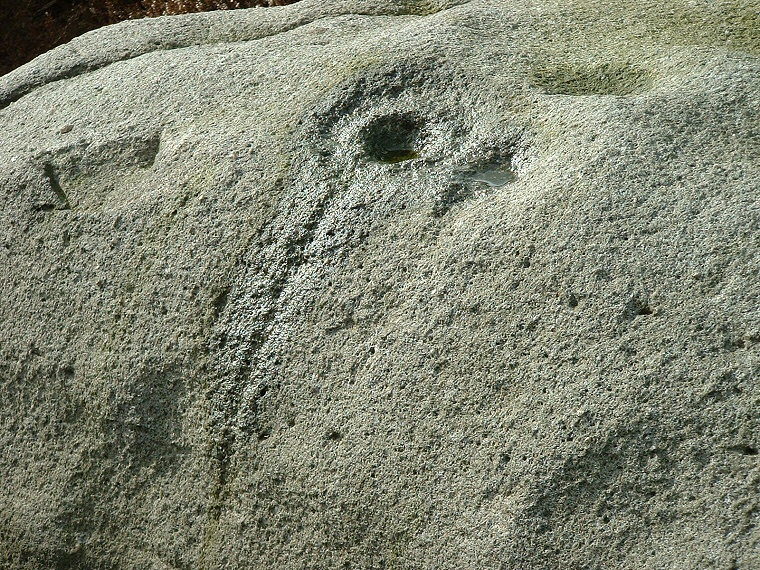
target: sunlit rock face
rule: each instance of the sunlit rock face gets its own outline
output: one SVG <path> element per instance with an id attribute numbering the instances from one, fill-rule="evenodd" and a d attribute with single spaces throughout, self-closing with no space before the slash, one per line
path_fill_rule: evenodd
<path id="1" fill-rule="evenodd" d="M 760 14 L 750 2 L 645 2 L 504 0 L 405 2 L 304 0 L 296 5 L 128 22 L 87 34 L 0 79 L 0 567 L 15 569 L 483 568 L 504 569 L 759 568 L 760 548 Z"/>

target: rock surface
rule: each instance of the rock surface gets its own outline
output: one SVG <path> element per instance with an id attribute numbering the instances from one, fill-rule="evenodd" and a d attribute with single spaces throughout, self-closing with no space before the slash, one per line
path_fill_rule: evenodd
<path id="1" fill-rule="evenodd" d="M 14 569 L 379 568 L 632 569 L 759 568 L 760 558 L 760 14 L 754 2 L 663 0 L 652 2 L 496 0 L 407 2 L 306 0 L 291 7 L 193 15 L 119 24 L 83 36 L 0 79 L 0 567 Z"/>

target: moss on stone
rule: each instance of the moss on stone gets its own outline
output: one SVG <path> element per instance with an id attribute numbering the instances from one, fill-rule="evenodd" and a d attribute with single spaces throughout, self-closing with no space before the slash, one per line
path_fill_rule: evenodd
<path id="1" fill-rule="evenodd" d="M 650 73 L 643 69 L 637 68 L 629 64 L 602 63 L 597 65 L 583 65 L 561 64 L 551 67 L 534 67 L 531 71 L 531 83 L 548 94 L 579 95 L 628 95 L 641 93 L 651 87 L 652 81 Z"/>

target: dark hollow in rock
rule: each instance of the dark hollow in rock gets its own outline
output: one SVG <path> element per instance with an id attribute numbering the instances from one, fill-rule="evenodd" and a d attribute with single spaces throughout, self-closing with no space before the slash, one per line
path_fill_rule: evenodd
<path id="1" fill-rule="evenodd" d="M 417 119 L 407 115 L 392 114 L 373 119 L 365 128 L 362 133 L 364 154 L 368 158 L 373 161 L 391 164 L 419 158 L 420 154 L 417 147 L 419 142 L 420 125 Z"/>
<path id="2" fill-rule="evenodd" d="M 731 451 L 747 456 L 758 456 L 758 448 L 749 445 L 743 444 L 741 445 L 734 446 L 730 448 Z"/>
<path id="3" fill-rule="evenodd" d="M 326 440 L 331 441 L 338 441 L 342 439 L 343 435 L 342 433 L 336 430 L 331 430 L 326 433 L 325 438 Z"/>
<path id="4" fill-rule="evenodd" d="M 624 320 L 632 320 L 638 317 L 652 315 L 654 311 L 649 305 L 646 299 L 636 296 L 631 299 L 626 305 L 624 313 Z"/>

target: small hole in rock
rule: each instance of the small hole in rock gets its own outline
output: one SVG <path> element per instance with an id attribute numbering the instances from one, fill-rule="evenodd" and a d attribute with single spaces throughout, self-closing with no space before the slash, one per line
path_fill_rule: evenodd
<path id="1" fill-rule="evenodd" d="M 372 160 L 388 164 L 392 164 L 419 158 L 420 154 L 417 148 L 420 128 L 418 122 L 408 115 L 393 114 L 388 116 L 378 117 L 369 123 L 363 132 L 363 145 L 366 156 Z"/>
<path id="2" fill-rule="evenodd" d="M 342 435 L 339 431 L 335 430 L 330 430 L 326 435 L 326 439 L 332 441 L 337 441 L 341 439 L 342 439 Z"/>
<path id="3" fill-rule="evenodd" d="M 752 446 L 742 444 L 744 445 L 733 446 L 735 447 L 729 448 L 733 451 L 746 456 L 758 456 L 758 449 Z"/>
<path id="4" fill-rule="evenodd" d="M 645 299 L 638 297 L 633 297 L 627 304 L 624 313 L 626 319 L 631 320 L 639 316 L 647 316 L 652 315 L 654 311 Z"/>
<path id="5" fill-rule="evenodd" d="M 257 437 L 258 441 L 262 441 L 269 438 L 271 435 L 271 429 L 269 428 L 263 428 L 257 435 Z"/>
<path id="6" fill-rule="evenodd" d="M 217 291 L 215 296 L 213 300 L 214 316 L 217 317 L 223 312 L 227 304 L 228 300 L 228 296 L 230 291 L 230 287 L 225 287 L 222 289 Z"/>
<path id="7" fill-rule="evenodd" d="M 568 299 L 568 306 L 571 308 L 575 308 L 578 306 L 579 302 L 577 297 L 573 294 L 571 294 Z"/>

